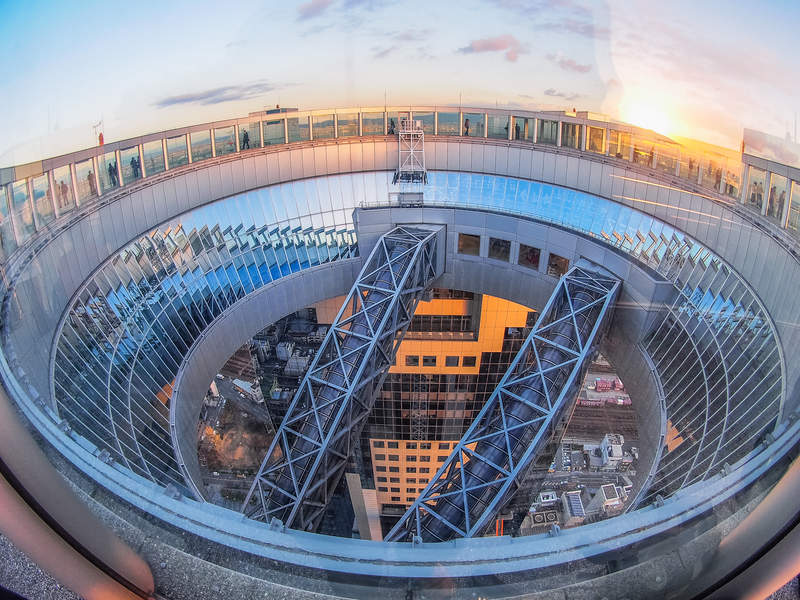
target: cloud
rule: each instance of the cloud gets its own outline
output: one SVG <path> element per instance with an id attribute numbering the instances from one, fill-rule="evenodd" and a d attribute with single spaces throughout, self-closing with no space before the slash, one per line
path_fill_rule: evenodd
<path id="1" fill-rule="evenodd" d="M 152 104 L 158 108 L 167 108 L 172 106 L 193 104 L 202 105 L 213 105 L 228 102 L 252 99 L 277 89 L 274 85 L 262 80 L 246 84 L 220 87 L 201 91 L 162 98 Z"/>
<path id="2" fill-rule="evenodd" d="M 563 70 L 579 73 L 588 73 L 592 68 L 591 64 L 581 64 L 570 58 L 554 54 L 547 54 L 546 58 L 557 65 Z"/>
<path id="3" fill-rule="evenodd" d="M 575 100 L 581 97 L 581 95 L 577 93 L 570 93 L 557 90 L 553 88 L 549 88 L 543 91 L 545 96 L 553 97 L 562 98 L 566 100 Z"/>
<path id="4" fill-rule="evenodd" d="M 398 49 L 399 46 L 393 45 L 386 47 L 382 48 L 377 46 L 372 48 L 372 59 L 381 59 L 386 57 L 394 52 Z"/>
<path id="5" fill-rule="evenodd" d="M 458 50 L 460 53 L 477 53 L 486 52 L 505 51 L 506 61 L 515 62 L 520 54 L 527 52 L 527 48 L 512 35 L 507 34 L 490 38 L 485 38 L 471 41 L 469 45 Z"/>
<path id="6" fill-rule="evenodd" d="M 298 20 L 305 20 L 317 17 L 324 13 L 329 7 L 332 4 L 333 0 L 311 0 L 298 6 Z"/>

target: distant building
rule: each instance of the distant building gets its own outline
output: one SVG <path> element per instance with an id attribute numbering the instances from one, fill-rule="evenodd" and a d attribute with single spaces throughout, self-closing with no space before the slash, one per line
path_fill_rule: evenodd
<path id="1" fill-rule="evenodd" d="M 627 495 L 622 487 L 611 484 L 606 484 L 601 486 L 597 493 L 591 499 L 586 505 L 585 512 L 586 516 L 595 516 L 608 517 L 622 513 Z"/>
<path id="2" fill-rule="evenodd" d="M 563 520 L 563 528 L 574 527 L 580 525 L 585 521 L 586 513 L 581 496 L 581 492 L 577 491 L 569 491 L 563 493 L 561 497 Z"/>

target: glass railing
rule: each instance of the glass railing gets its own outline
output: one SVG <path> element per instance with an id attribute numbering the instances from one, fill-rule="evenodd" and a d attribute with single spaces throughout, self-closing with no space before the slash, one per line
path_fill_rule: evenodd
<path id="1" fill-rule="evenodd" d="M 363 136 L 382 136 L 394 134 L 401 118 L 410 116 L 421 121 L 427 135 L 486 138 L 619 160 L 686 187 L 704 189 L 718 200 L 737 203 L 762 216 L 765 222 L 786 230 L 800 239 L 800 180 L 744 163 L 740 153 L 702 144 L 682 143 L 628 124 L 599 120 L 585 112 L 536 112 L 429 106 L 407 109 L 394 107 L 251 113 L 248 117 L 187 127 L 131 140 L 124 140 L 61 156 L 37 163 L 2 169 L 0 180 L 0 261 L 53 221 L 80 206 L 149 178 L 197 163 L 275 145 Z"/>

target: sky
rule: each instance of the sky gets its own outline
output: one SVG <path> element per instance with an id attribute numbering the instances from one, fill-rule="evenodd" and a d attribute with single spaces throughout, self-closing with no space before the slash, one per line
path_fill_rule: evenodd
<path id="1" fill-rule="evenodd" d="M 277 104 L 304 109 L 353 106 L 442 105 L 589 110 L 665 133 L 737 148 L 745 127 L 783 137 L 794 135 L 800 106 L 800 62 L 796 61 L 800 5 L 796 0 L 631 2 L 620 0 L 481 0 L 400 2 L 384 0 L 312 0 L 296 2 L 149 2 L 57 2 L 0 0 L 0 166 L 19 164 L 96 145 L 95 125 L 101 122 L 106 142 L 174 127 L 242 116 Z"/>

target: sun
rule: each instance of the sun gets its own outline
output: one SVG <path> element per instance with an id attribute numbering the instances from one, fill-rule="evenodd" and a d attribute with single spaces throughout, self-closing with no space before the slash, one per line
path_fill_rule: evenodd
<path id="1" fill-rule="evenodd" d="M 619 110 L 621 119 L 626 122 L 637 126 L 652 130 L 663 135 L 670 135 L 674 130 L 674 123 L 670 115 L 670 111 L 654 99 L 641 96 L 625 96 L 620 103 Z"/>

